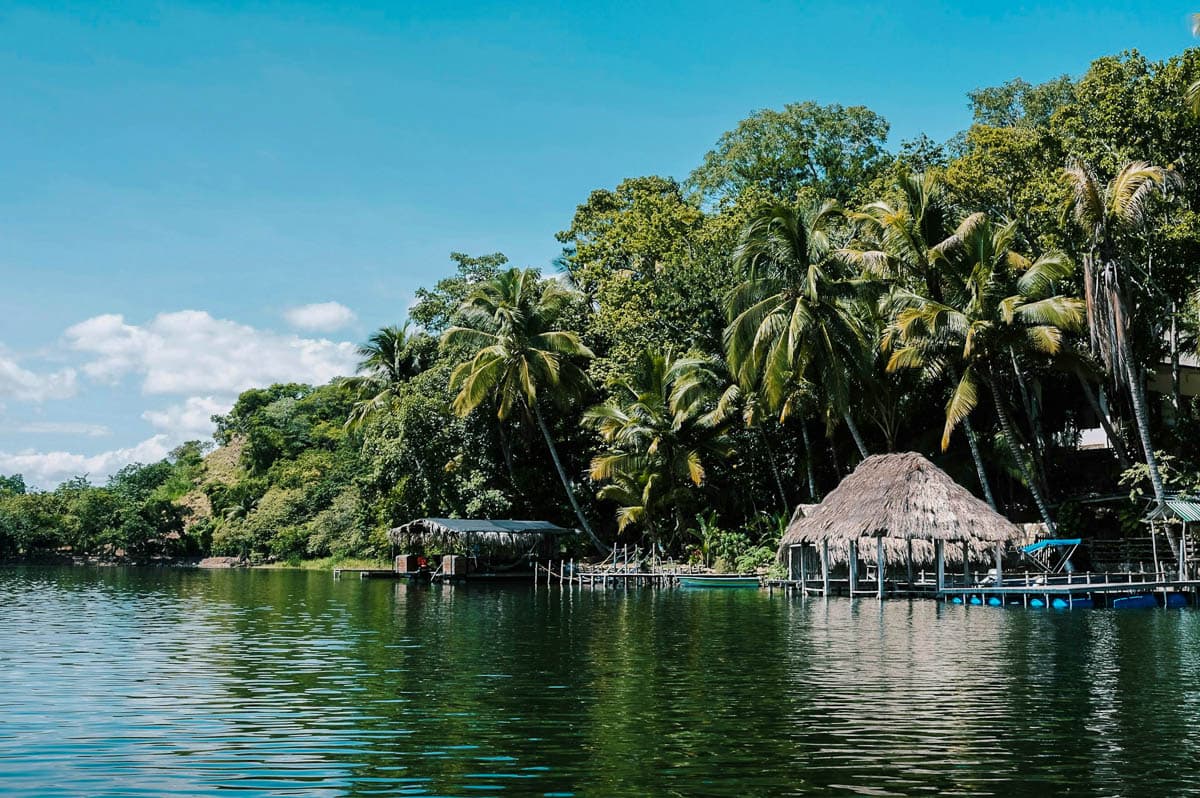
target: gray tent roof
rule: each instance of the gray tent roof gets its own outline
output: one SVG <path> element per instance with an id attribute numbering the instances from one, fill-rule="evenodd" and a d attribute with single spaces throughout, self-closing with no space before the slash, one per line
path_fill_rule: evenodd
<path id="1" fill-rule="evenodd" d="M 454 551 L 498 554 L 503 553 L 513 554 L 528 550 L 548 538 L 575 533 L 575 530 L 560 527 L 545 521 L 522 520 L 420 518 L 389 531 L 389 538 L 395 545 L 431 551 L 449 552 Z"/>
<path id="2" fill-rule="evenodd" d="M 525 520 L 461 519 L 437 518 L 422 518 L 410 522 L 398 528 L 405 532 L 417 532 L 418 528 L 463 534 L 503 533 L 510 534 L 534 533 L 541 534 L 572 534 L 574 530 L 560 527 L 545 521 Z"/>

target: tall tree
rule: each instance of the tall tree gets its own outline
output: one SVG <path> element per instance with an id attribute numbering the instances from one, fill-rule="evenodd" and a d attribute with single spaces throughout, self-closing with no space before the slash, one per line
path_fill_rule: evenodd
<path id="1" fill-rule="evenodd" d="M 695 371 L 710 367 L 703 358 L 680 358 L 671 353 L 644 352 L 636 375 L 613 386 L 610 400 L 585 412 L 584 424 L 596 430 L 607 447 L 591 461 L 591 478 L 608 483 L 601 488 L 600 497 L 618 502 L 618 528 L 637 523 L 649 531 L 652 542 L 661 543 L 660 526 L 664 512 L 674 516 L 674 541 L 681 540 L 686 528 L 685 508 L 695 489 L 706 483 L 706 463 L 728 457 L 732 450 L 723 426 L 703 423 L 705 414 L 714 398 L 701 402 L 694 392 Z"/>
<path id="2" fill-rule="evenodd" d="M 977 406 L 979 387 L 989 389 L 1006 443 L 1048 529 L 1055 530 L 1049 504 L 1022 451 L 1020 440 L 1005 399 L 1005 384 L 1012 359 L 1057 354 L 1064 331 L 1079 326 L 1084 318 L 1081 301 L 1055 292 L 1056 286 L 1072 272 L 1072 264 L 1063 254 L 1051 253 L 1032 261 L 1014 250 L 1016 229 L 1013 223 L 996 224 L 980 217 L 962 234 L 962 282 L 947 289 L 943 302 L 911 293 L 896 296 L 900 309 L 896 317 L 889 368 L 923 368 L 935 374 L 956 366 L 960 374 L 947 408 L 941 448 L 947 449 L 952 433 Z"/>
<path id="3" fill-rule="evenodd" d="M 799 191 L 807 190 L 811 196 L 830 197 L 846 203 L 888 162 L 884 147 L 889 129 L 888 122 L 864 106 L 821 105 L 811 102 L 787 104 L 782 110 L 759 110 L 720 137 L 715 149 L 706 154 L 703 164 L 690 174 L 688 186 L 706 199 L 718 201 L 728 200 L 751 188 L 765 189 L 778 199 L 795 200 Z"/>
<path id="4" fill-rule="evenodd" d="M 953 209 L 947 197 L 943 182 L 937 173 L 901 173 L 897 182 L 899 198 L 894 204 L 881 200 L 870 203 L 852 216 L 858 227 L 856 240 L 839 252 L 840 256 L 869 274 L 887 279 L 897 287 L 919 293 L 933 302 L 943 303 L 954 264 L 950 258 L 962 249 L 963 239 L 981 217 L 969 217 L 958 229 L 952 229 Z M 969 417 L 964 417 L 963 424 L 978 478 L 987 502 L 995 509 L 996 504 L 987 475 L 975 430 Z M 949 376 L 956 383 L 960 377 L 952 370 Z"/>
<path id="5" fill-rule="evenodd" d="M 1188 105 L 1194 115 L 1200 116 L 1200 80 L 1197 80 L 1188 85 L 1186 92 L 1185 98 Z M 1194 36 L 1200 36 L 1200 13 L 1192 15 L 1192 31 Z"/>
<path id="6" fill-rule="evenodd" d="M 1129 162 L 1105 185 L 1087 164 L 1077 162 L 1065 169 L 1065 179 L 1073 192 L 1067 208 L 1085 234 L 1084 289 L 1091 344 L 1115 383 L 1129 394 L 1156 501 L 1161 505 L 1165 500 L 1165 489 L 1153 445 L 1145 393 L 1145 374 L 1137 360 L 1131 340 L 1132 282 L 1139 277 L 1136 264 L 1127 251 L 1131 242 L 1145 227 L 1148 205 L 1155 194 L 1167 191 L 1180 182 L 1178 175 L 1170 170 L 1143 162 Z"/>
<path id="7" fill-rule="evenodd" d="M 805 382 L 822 387 L 832 415 L 840 417 L 849 429 L 862 458 L 869 453 L 850 410 L 851 392 L 867 346 L 861 325 L 849 306 L 860 290 L 839 262 L 827 257 L 831 248 L 825 229 L 829 221 L 841 211 L 831 201 L 805 212 L 793 204 L 779 202 L 764 206 L 744 227 L 733 258 L 750 276 L 727 297 L 729 324 L 725 333 L 726 354 L 737 384 L 756 386 L 770 411 L 783 411 L 796 385 Z"/>
<path id="8" fill-rule="evenodd" d="M 388 410 L 398 398 L 400 387 L 426 368 L 435 352 L 436 341 L 423 333 L 411 334 L 408 326 L 407 322 L 402 326 L 390 326 L 379 329 L 369 337 L 368 341 L 357 348 L 360 359 L 357 375 L 341 380 L 357 397 L 347 421 L 348 426 L 358 426 L 377 413 Z"/>
<path id="9" fill-rule="evenodd" d="M 583 530 L 599 550 L 606 549 L 592 529 L 578 501 L 572 481 L 567 474 L 541 407 L 546 402 L 562 406 L 581 396 L 589 387 L 588 377 L 576 362 L 594 357 L 575 332 L 558 328 L 560 320 L 578 296 L 555 280 L 541 281 L 537 270 L 513 268 L 478 286 L 468 297 L 458 312 L 460 323 L 447 329 L 442 338 L 443 349 L 463 348 L 468 357 L 453 370 L 449 387 L 457 393 L 452 406 L 461 417 L 470 413 L 486 401 L 495 401 L 498 419 L 504 420 L 518 407 L 532 416 L 541 432 L 570 503 Z"/>

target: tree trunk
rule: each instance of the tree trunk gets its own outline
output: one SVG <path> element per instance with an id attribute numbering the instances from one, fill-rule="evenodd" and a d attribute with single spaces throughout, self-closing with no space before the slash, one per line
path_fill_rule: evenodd
<path id="1" fill-rule="evenodd" d="M 807 422 L 802 420 L 801 426 L 802 438 L 805 449 L 805 458 L 806 472 L 810 501 L 814 502 L 818 500 L 811 443 L 807 427 Z"/>
<path id="2" fill-rule="evenodd" d="M 1150 436 L 1149 415 L 1145 399 L 1145 384 L 1138 367 L 1133 363 L 1129 351 L 1123 359 L 1136 423 L 1144 452 L 1150 478 L 1155 497 L 1156 507 L 1160 508 L 1164 506 L 1166 498 L 1165 488 L 1158 465 L 1157 458 Z M 1173 555 L 1178 558 L 1182 556 L 1179 546 L 1168 530 L 1164 534 Z"/>
<path id="3" fill-rule="evenodd" d="M 1030 472 L 1019 443 L 1011 417 L 995 383 L 990 381 L 989 385 L 1003 432 L 1008 442 L 1019 470 L 1031 493 L 1049 533 L 1055 534 L 1056 528 L 1050 513 L 1048 504 L 1037 481 Z"/>
<path id="4" fill-rule="evenodd" d="M 1182 417 L 1185 410 L 1181 389 L 1181 380 L 1179 346 L 1176 305 L 1173 300 L 1171 307 L 1170 349 L 1171 371 L 1172 397 L 1177 424 Z"/>
<path id="5" fill-rule="evenodd" d="M 1106 414 L 1101 407 L 1097 398 L 1088 381 L 1081 372 L 1077 371 L 1075 373 L 1085 397 L 1109 440 L 1122 470 L 1128 470 L 1132 465 L 1126 448 L 1123 441 L 1116 432 Z"/>
<path id="6" fill-rule="evenodd" d="M 608 548 L 600 541 L 591 528 L 579 504 L 576 496 L 559 457 L 557 449 L 537 403 L 533 402 L 534 415 L 550 452 L 553 462 L 571 505 L 581 526 L 590 539 L 592 543 L 601 554 L 608 554 Z"/>
<path id="7" fill-rule="evenodd" d="M 760 425 L 758 428 L 775 482 L 778 489 L 784 514 L 788 514 L 790 509 L 783 481 L 765 431 Z"/>
<path id="8" fill-rule="evenodd" d="M 1125 368 L 1135 419 L 1146 461 L 1157 505 L 1161 507 L 1165 502 L 1166 496 L 1154 449 L 1151 440 L 1149 425 L 1149 416 L 1145 398 L 1145 387 L 1140 377 L 1140 370 L 1133 364 L 1131 354 L 1127 352 L 1122 357 Z"/>
<path id="9" fill-rule="evenodd" d="M 496 427 L 503 455 L 511 484 L 516 487 L 516 478 L 511 445 L 507 435 L 504 430 L 504 420 L 497 420 Z"/>
<path id="10" fill-rule="evenodd" d="M 845 422 L 863 459 L 867 458 L 869 454 L 861 435 L 849 411 L 845 410 L 842 415 Z"/>
<path id="11" fill-rule="evenodd" d="M 969 417 L 964 419 L 964 427 L 979 480 L 987 502 L 994 511 L 998 509 L 988 480 L 979 448 L 975 431 Z"/>
<path id="12" fill-rule="evenodd" d="M 1010 349 L 1010 356 L 1024 410 L 1029 423 L 1030 436 L 1030 447 L 1034 469 L 1034 476 L 1039 480 L 1039 484 L 1044 493 L 1050 494 L 1048 478 L 1048 469 L 1046 463 L 1046 446 L 1034 400 L 1018 363 L 1014 352 Z"/>

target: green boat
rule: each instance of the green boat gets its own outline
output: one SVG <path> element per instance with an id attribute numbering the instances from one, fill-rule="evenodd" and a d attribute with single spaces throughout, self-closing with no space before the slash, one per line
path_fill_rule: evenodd
<path id="1" fill-rule="evenodd" d="M 678 577 L 680 586 L 692 588 L 760 588 L 760 578 L 756 575 L 717 575 L 695 574 L 693 575 L 682 575 Z"/>

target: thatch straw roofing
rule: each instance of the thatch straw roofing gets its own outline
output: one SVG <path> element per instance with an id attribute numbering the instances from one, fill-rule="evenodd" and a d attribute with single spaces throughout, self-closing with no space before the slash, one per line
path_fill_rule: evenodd
<path id="1" fill-rule="evenodd" d="M 935 541 L 967 542 L 973 559 L 986 559 L 996 543 L 1020 540 L 1022 531 L 918 453 L 871 455 L 816 507 L 791 521 L 780 545 L 781 560 L 793 544 L 829 542 L 832 561 L 843 562 L 848 558 L 850 541 L 858 541 L 861 558 L 869 561 L 875 558 L 876 539 L 882 538 L 888 563 L 905 563 L 911 540 L 914 564 L 933 562 Z M 961 545 L 946 545 L 947 561 L 961 561 Z"/>
<path id="2" fill-rule="evenodd" d="M 392 543 L 400 547 L 428 552 L 482 554 L 519 554 L 530 550 L 546 540 L 548 536 L 574 534 L 574 530 L 563 528 L 544 521 L 471 519 L 421 518 L 390 530 L 389 537 Z"/>

